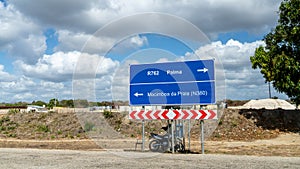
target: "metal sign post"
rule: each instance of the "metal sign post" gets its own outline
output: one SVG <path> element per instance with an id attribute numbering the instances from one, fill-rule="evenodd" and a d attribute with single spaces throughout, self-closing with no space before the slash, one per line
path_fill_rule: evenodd
<path id="1" fill-rule="evenodd" d="M 182 136 L 183 138 L 182 139 L 184 147 L 186 147 L 186 143 L 185 145 L 186 139 L 185 141 L 186 137 L 185 131 L 186 133 L 185 129 L 185 125 L 186 123 L 185 122 L 181 120 L 182 130 Z"/>
<path id="2" fill-rule="evenodd" d="M 190 137 L 191 130 L 190 132 L 191 128 L 191 121 L 189 118 L 188 123 L 188 149 L 190 152 L 190 148 L 191 136 Z"/>
<path id="3" fill-rule="evenodd" d="M 174 138 L 174 120 L 172 120 L 171 123 L 171 131 L 172 129 L 171 135 L 172 133 L 172 139 L 171 137 L 172 141 L 171 145 L 172 149 L 172 154 L 176 153 L 175 152 L 174 147 L 175 143 Z"/>
<path id="4" fill-rule="evenodd" d="M 201 136 L 201 153 L 204 154 L 204 120 L 200 120 L 200 124 Z"/>
<path id="5" fill-rule="evenodd" d="M 146 121 L 142 120 L 142 149 L 143 153 L 145 149 L 145 122 Z"/>

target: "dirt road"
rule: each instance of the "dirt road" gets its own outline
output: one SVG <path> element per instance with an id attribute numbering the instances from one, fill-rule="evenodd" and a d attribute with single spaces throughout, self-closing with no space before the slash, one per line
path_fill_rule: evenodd
<path id="1" fill-rule="evenodd" d="M 0 148 L 0 168 L 8 168 L 12 169 L 25 168 L 49 168 L 62 169 L 85 168 L 111 168 L 115 169 L 134 168 L 210 168 L 216 168 L 220 169 L 225 168 L 253 168 L 258 169 L 262 168 L 266 169 L 271 168 L 285 168 L 296 169 L 300 168 L 300 157 L 267 157 L 245 156 L 223 155 L 211 155 L 189 154 L 159 154 L 136 152 L 126 152 L 122 151 L 113 153 L 105 151 L 89 151 L 67 150 L 55 150 L 33 149 L 12 149 Z M 144 154 L 151 154 L 152 156 L 148 157 Z"/>
<path id="2" fill-rule="evenodd" d="M 258 140 L 250 142 L 240 141 L 205 141 L 205 154 L 220 154 L 243 155 L 268 156 L 298 157 L 300 157 L 300 134 L 292 133 L 281 135 L 274 139 Z M 113 140 L 109 139 L 99 140 L 91 140 L 87 139 L 79 140 L 30 140 L 8 139 L 0 139 L 0 147 L 5 148 L 30 148 L 53 149 L 85 150 L 117 149 L 135 151 L 135 147 L 136 139 L 117 139 Z M 191 143 L 191 151 L 197 153 L 201 152 L 200 148 L 201 146 L 199 140 L 193 140 Z M 145 149 L 148 149 L 149 140 L 147 138 L 145 145 Z M 186 141 L 186 148 L 188 148 L 188 145 Z M 140 149 L 140 145 L 138 145 L 137 149 Z"/>

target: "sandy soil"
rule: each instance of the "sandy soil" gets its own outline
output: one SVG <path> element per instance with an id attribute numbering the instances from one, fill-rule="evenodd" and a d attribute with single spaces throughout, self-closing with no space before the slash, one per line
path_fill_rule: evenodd
<path id="1" fill-rule="evenodd" d="M 240 106 L 244 109 L 271 109 L 269 110 L 275 109 L 279 109 L 277 108 L 288 110 L 295 110 L 296 107 L 288 102 L 284 100 L 278 99 L 262 99 L 258 100 L 251 100 L 242 106 Z"/>
<path id="2" fill-rule="evenodd" d="M 135 133 L 140 133 L 140 129 L 141 123 L 130 121 L 121 114 L 112 114 L 114 118 L 105 119 L 101 113 L 86 113 L 80 114 L 58 113 L 41 114 L 33 113 L 29 114 L 21 113 L 15 113 L 8 116 L 6 114 L 0 115 L 2 117 L 3 130 L 0 134 L 0 148 L 26 148 L 49 149 L 78 150 L 93 150 L 102 151 L 111 149 L 131 151 L 135 151 L 135 147 L 136 139 L 130 134 Z M 205 142 L 205 154 L 223 154 L 244 155 L 267 156 L 273 156 L 300 157 L 300 137 L 299 128 L 296 130 L 289 130 L 290 123 L 282 126 L 279 125 L 282 121 L 276 116 L 270 120 L 257 116 L 258 112 L 251 110 L 252 116 L 248 118 L 249 112 L 245 112 L 233 109 L 227 109 L 216 130 L 212 135 L 214 139 Z M 186 140 L 186 146 L 192 154 L 201 152 L 201 145 L 199 139 L 199 129 L 195 125 L 196 131 L 193 135 L 190 149 Z M 100 132 L 102 137 L 96 134 L 94 140 L 88 139 L 83 132 L 82 128 L 78 121 L 77 117 L 81 117 L 80 119 L 84 119 L 83 124 L 93 124 L 95 129 L 100 130 L 90 130 L 90 138 L 94 136 L 92 133 L 97 131 Z M 156 126 L 147 124 L 148 130 L 159 128 Z M 148 151 L 149 140 L 146 138 L 145 150 Z M 119 132 L 114 129 L 119 129 L 125 137 L 118 137 Z M 11 134 L 16 134 L 15 137 L 9 137 Z M 292 118 L 297 124 L 299 120 Z M 271 126 L 278 123 L 279 126 Z M 140 145 L 138 145 L 138 151 L 140 151 Z M 268 112 L 268 118 L 271 114 Z M 84 129 L 87 126 L 83 125 Z"/>
<path id="3" fill-rule="evenodd" d="M 258 140 L 250 142 L 238 141 L 205 141 L 205 154 L 221 154 L 244 155 L 267 156 L 277 156 L 296 157 L 300 157 L 300 134 L 290 133 L 288 134 L 283 134 L 278 137 L 274 139 L 266 140 Z M 77 140 L 29 140 L 7 139 L 0 139 L 0 147 L 5 148 L 31 148 L 54 149 L 59 149 L 82 150 L 98 150 L 100 151 L 105 150 L 105 146 L 99 147 L 100 144 L 104 145 L 108 143 L 112 144 L 117 149 L 122 149 L 128 151 L 136 151 L 134 150 L 136 139 L 108 140 L 99 140 L 95 142 L 91 140 L 87 139 Z M 200 141 L 196 140 L 191 140 L 191 146 L 190 151 L 193 153 L 201 153 L 201 146 Z M 148 151 L 148 141 L 146 141 L 145 146 L 145 151 Z M 138 146 L 138 151 L 140 151 L 140 146 Z M 188 143 L 186 143 L 186 147 L 188 148 Z M 108 147 L 111 149 L 112 147 Z"/>
<path id="4" fill-rule="evenodd" d="M 250 142 L 246 142 L 234 141 L 230 142 L 222 141 L 210 141 L 206 142 L 206 147 L 207 153 L 220 153 L 224 154 L 245 155 L 268 156 L 291 156 L 300 157 L 300 134 L 290 133 L 286 134 L 282 134 L 280 135 L 276 138 L 268 140 L 258 140 Z"/>

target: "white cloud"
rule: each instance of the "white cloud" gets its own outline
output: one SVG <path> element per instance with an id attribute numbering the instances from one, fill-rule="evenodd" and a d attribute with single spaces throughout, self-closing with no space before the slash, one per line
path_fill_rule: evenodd
<path id="1" fill-rule="evenodd" d="M 136 64 L 140 63 L 136 60 L 132 60 L 128 59 L 119 66 L 114 75 L 112 80 L 111 87 L 112 98 L 115 100 L 128 100 L 129 92 L 129 68 L 130 64 Z"/>
<path id="2" fill-rule="evenodd" d="M 61 51 L 65 52 L 77 50 L 78 51 L 85 47 L 84 51 L 93 54 L 102 54 L 115 44 L 117 39 L 112 38 L 118 35 L 120 31 L 141 30 L 138 28 L 146 28 L 152 25 L 158 26 L 157 30 L 167 30 L 172 31 L 173 29 L 180 30 L 181 28 L 175 27 L 168 23 L 173 21 L 163 20 L 164 24 L 159 23 L 159 18 L 152 20 L 147 20 L 147 18 L 136 18 L 141 20 L 145 20 L 150 24 L 139 24 L 139 20 L 131 24 L 127 24 L 119 25 L 123 28 L 114 31 L 106 37 L 93 37 L 92 42 L 85 46 L 85 42 L 90 38 L 93 33 L 106 24 L 118 18 L 135 14 L 139 12 L 164 12 L 187 19 L 204 31 L 208 35 L 215 38 L 218 33 L 239 30 L 251 31 L 260 33 L 268 31 L 275 24 L 277 16 L 275 11 L 278 10 L 279 1 L 263 1 L 257 0 L 242 2 L 236 0 L 228 1 L 211 1 L 207 0 L 203 1 L 150 1 L 136 1 L 130 0 L 126 2 L 110 0 L 93 0 L 86 2 L 76 0 L 58 1 L 48 0 L 44 1 L 34 0 L 29 0 L 25 2 L 21 0 L 8 1 L 8 6 L 4 7 L 1 2 L 0 18 L 1 26 L 0 50 L 8 50 L 9 55 L 20 59 L 29 64 L 34 64 L 46 49 L 45 38 L 42 33 L 46 29 L 50 27 L 56 29 L 59 35 L 59 43 L 54 51 Z M 131 40 L 137 45 L 141 45 L 146 42 L 143 37 L 137 38 Z"/>
<path id="3" fill-rule="evenodd" d="M 34 90 L 36 86 L 35 87 L 35 82 L 34 82 L 30 79 L 23 76 L 24 77 L 21 77 L 12 81 L 0 81 L 0 89 L 1 100 L 6 102 L 10 102 L 25 101 L 26 96 L 30 96 L 34 95 L 32 91 L 31 93 L 31 90 Z"/>
<path id="4" fill-rule="evenodd" d="M 31 34 L 25 38 L 21 38 L 10 43 L 9 48 L 8 46 L 9 52 L 8 50 L 9 55 L 22 60 L 26 63 L 28 64 L 32 64 L 35 63 L 44 52 L 46 48 L 45 39 L 45 37 L 41 35 L 37 35 Z"/>
<path id="5" fill-rule="evenodd" d="M 92 36 L 84 33 L 77 33 L 66 30 L 58 30 L 57 32 L 58 36 L 58 40 L 59 44 L 55 49 L 55 51 L 64 51 L 68 52 L 69 51 L 80 50 L 88 39 Z"/>
<path id="6" fill-rule="evenodd" d="M 36 30 L 37 27 L 27 18 L 21 15 L 14 7 L 10 5 L 6 7 L 5 8 L 1 2 L 0 5 L 0 19 L 1 23 L 0 32 L 1 30 L 0 39 L 0 44 L 3 44 L 8 43 L 19 38 L 21 37 L 19 36 L 24 36 L 29 32 L 27 31 L 32 31 Z"/>
<path id="7" fill-rule="evenodd" d="M 16 79 L 16 76 L 13 75 L 9 73 L 4 70 L 4 65 L 1 65 L 0 63 L 0 81 L 3 82 L 8 82 Z"/>
<path id="8" fill-rule="evenodd" d="M 112 84 L 112 75 L 104 75 L 102 76 L 96 77 L 93 79 L 75 79 L 72 81 L 73 85 L 72 94 L 75 100 L 76 99 L 86 99 L 92 101 L 104 101 L 104 100 L 108 101 L 112 99 L 112 90 L 111 92 Z"/>
<path id="9" fill-rule="evenodd" d="M 250 43 L 242 43 L 238 41 L 233 40 L 229 40 L 227 43 L 223 44 L 219 41 L 200 47 L 199 49 L 195 51 L 196 55 L 192 53 L 188 53 L 182 57 L 178 57 L 177 61 L 192 60 L 205 59 L 209 59 L 216 58 L 216 63 L 215 67 L 217 84 L 217 95 L 218 99 L 223 99 L 227 98 L 232 99 L 247 99 L 268 98 L 268 84 L 266 84 L 264 79 L 259 71 L 252 69 L 250 60 L 250 56 L 254 55 L 255 49 L 261 45 L 265 45 L 263 41 L 258 41 Z M 119 100 L 124 100 L 128 99 L 129 71 L 128 73 L 129 67 L 128 66 L 133 63 L 137 64 L 141 62 L 134 60 L 127 60 L 120 65 L 114 76 L 112 84 L 112 89 L 113 99 Z M 287 97 L 283 94 L 277 93 L 272 87 L 272 95 L 275 95 L 281 98 L 286 99 Z M 156 62 L 164 62 L 169 60 L 165 58 L 161 58 Z M 226 83 L 226 93 L 225 93 L 223 84 Z M 224 72 L 224 75 L 220 74 Z"/>
<path id="10" fill-rule="evenodd" d="M 116 39 L 115 39 L 108 37 L 97 37 L 93 35 L 84 33 L 82 32 L 77 32 L 77 33 L 66 30 L 59 30 L 58 32 L 59 38 L 58 36 L 59 44 L 56 48 L 55 51 L 63 51 L 65 52 L 77 50 L 81 50 L 84 52 L 91 54 L 103 54 L 107 52 L 116 42 Z M 89 42 L 87 46 L 87 41 Z"/>
<path id="11" fill-rule="evenodd" d="M 139 47 L 144 46 L 142 45 L 148 44 L 148 41 L 146 37 L 144 36 L 140 36 L 136 35 L 138 36 L 134 36 L 130 38 L 130 42 L 133 44 L 138 46 Z"/>
<path id="12" fill-rule="evenodd" d="M 176 1 L 154 1 L 156 0 L 143 1 L 129 0 L 125 2 L 112 0 L 92 0 L 87 2 L 83 2 L 79 0 L 56 1 L 50 0 L 43 1 L 35 0 L 29 0 L 25 2 L 21 0 L 17 0 L 10 2 L 17 10 L 43 24 L 55 26 L 59 29 L 66 29 L 78 32 L 87 32 L 92 33 L 109 22 L 120 17 L 126 16 L 142 12 L 161 12 L 176 15 L 185 18 L 193 23 L 208 34 L 223 32 L 234 31 L 244 29 L 250 30 L 253 32 L 259 32 L 269 30 L 276 22 L 277 15 L 276 12 L 281 1 L 266 0 L 266 1 L 257 0 L 245 1 L 242 2 L 238 0 L 221 0 L 217 1 L 211 0 L 205 0 L 201 1 L 195 0 L 188 1 L 184 0 Z"/>
<path id="13" fill-rule="evenodd" d="M 105 55 L 108 51 L 112 49 L 116 43 L 118 43 L 118 48 L 113 50 L 118 53 L 123 52 L 129 49 L 135 49 L 144 45 L 147 45 L 148 43 L 147 37 L 138 35 L 126 38 L 119 43 L 118 42 L 121 39 L 116 39 L 109 37 L 103 37 L 95 35 L 91 35 L 83 33 L 77 33 L 71 32 L 67 30 L 60 30 L 58 31 L 59 37 L 59 44 L 55 49 L 55 51 L 61 51 L 65 52 L 77 50 L 80 50 L 85 53 Z"/>
<path id="14" fill-rule="evenodd" d="M 169 62 L 171 61 L 167 58 L 160 58 L 160 59 L 155 62 L 158 63 L 165 62 Z"/>
<path id="15" fill-rule="evenodd" d="M 58 83 L 42 81 L 37 81 L 27 77 L 23 76 L 13 81 L 7 82 L 0 82 L 0 94 L 2 98 L 2 101 L 9 102 L 13 103 L 14 102 L 22 101 L 31 102 L 34 100 L 40 100 L 48 102 L 51 98 L 57 98 L 57 96 L 60 100 L 63 99 L 70 99 L 72 95 L 71 94 L 72 89 L 71 87 L 67 87 L 66 85 L 62 83 Z"/>
<path id="16" fill-rule="evenodd" d="M 110 86 L 112 79 L 112 73 L 118 68 L 119 62 L 103 57 L 106 51 L 119 41 L 119 35 L 123 35 L 122 32 L 132 32 L 155 27 L 158 31 L 175 33 L 179 31 L 188 33 L 184 26 L 174 27 L 173 21 L 153 17 L 150 21 L 141 17 L 130 23 L 121 23 L 107 34 L 103 31 L 99 34 L 94 34 L 98 29 L 121 17 L 128 16 L 142 12 L 161 12 L 185 18 L 201 29 L 207 35 L 214 38 L 220 33 L 232 32 L 241 30 L 252 33 L 263 34 L 270 30 L 274 25 L 278 17 L 276 12 L 281 1 L 268 0 L 264 1 L 258 0 L 245 1 L 233 0 L 205 0 L 201 1 L 195 0 L 188 1 L 184 0 L 174 1 L 158 1 L 154 0 L 144 1 L 129 0 L 125 2 L 113 0 L 93 0 L 89 1 L 69 0 L 60 1 L 56 0 L 26 0 L 7 1 L 7 7 L 0 1 L 0 51 L 15 59 L 14 66 L 23 75 L 16 75 L 5 71 L 3 65 L 0 65 L 0 71 L 1 97 L 16 99 L 48 98 L 53 97 L 55 90 L 64 98 L 71 97 L 71 82 L 74 71 L 82 84 L 92 84 L 86 91 L 100 93 L 101 98 L 110 98 Z M 232 40 L 223 45 L 220 41 L 199 48 L 196 52 L 203 58 L 210 56 L 219 55 L 223 63 L 227 80 L 227 95 L 232 98 L 255 97 L 264 97 L 262 86 L 266 86 L 263 79 L 258 70 L 252 70 L 249 59 L 257 46 L 263 44 L 261 41 L 250 43 L 242 43 Z M 57 31 L 59 42 L 51 55 L 44 55 L 46 47 L 46 38 L 42 33 L 50 27 Z M 147 38 L 142 36 L 136 36 L 130 33 L 128 38 L 118 47 L 121 53 L 124 49 L 137 48 L 148 44 Z M 124 77 L 114 82 L 117 89 L 117 94 L 125 90 L 124 86 L 127 81 Z M 186 53 L 185 59 L 191 59 L 195 55 Z M 86 80 L 94 77 L 94 81 Z M 192 31 L 189 37 L 194 36 Z"/>
<path id="17" fill-rule="evenodd" d="M 42 59 L 41 57 L 36 64 L 32 65 L 27 64 L 21 61 L 15 61 L 15 67 L 18 67 L 26 76 L 34 78 L 41 79 L 48 81 L 59 82 L 68 81 L 72 80 L 74 74 L 74 70 L 76 69 L 75 73 L 78 78 L 78 75 L 91 75 L 95 76 L 98 74 L 103 75 L 111 73 L 114 67 L 118 65 L 118 62 L 115 62 L 108 58 L 102 56 L 96 55 L 91 55 L 84 53 L 82 53 L 76 51 L 64 53 L 62 52 L 57 52 L 51 55 L 44 55 Z"/>
<path id="18" fill-rule="evenodd" d="M 242 43 L 238 41 L 233 40 L 229 40 L 226 44 L 222 44 L 220 41 L 211 43 L 211 44 L 201 47 L 194 52 L 198 55 L 197 56 L 190 53 L 186 53 L 185 59 L 191 60 L 192 59 L 203 59 L 217 56 L 223 65 L 226 81 L 226 97 L 232 99 L 251 99 L 264 98 L 268 97 L 268 90 L 267 85 L 265 81 L 259 71 L 252 69 L 250 60 L 250 56 L 254 55 L 255 49 L 261 45 L 265 45 L 263 41 L 258 41 L 250 43 Z M 279 97 L 285 98 L 287 97 L 283 94 L 276 93 L 274 89 L 272 89 L 272 92 Z M 216 69 L 223 68 L 216 65 Z"/>
<path id="19" fill-rule="evenodd" d="M 4 7 L 1 2 L 0 9 L 0 21 L 1 25 L 0 30 L 1 34 L 0 35 L 0 50 L 3 50 L 9 53 L 9 56 L 19 59 L 23 60 L 27 63 L 31 63 L 35 62 L 40 55 L 45 51 L 46 47 L 45 42 L 45 38 L 42 33 L 39 26 L 34 23 L 31 19 L 27 17 L 22 15 L 14 6 L 10 5 Z"/>
<path id="20" fill-rule="evenodd" d="M 14 81 L 6 82 L 1 82 L 1 87 L 3 90 L 4 91 L 13 93 L 17 93 L 28 92 L 35 89 L 35 82 L 31 79 L 24 76 L 23 76 L 18 79 Z"/>
<path id="21" fill-rule="evenodd" d="M 49 0 L 44 1 L 34 0 L 25 1 L 19 0 L 16 0 L 9 2 L 11 4 L 23 14 L 30 17 L 37 22 L 44 25 L 49 26 L 53 26 L 58 27 L 63 29 L 65 28 L 69 28 L 73 27 L 73 30 L 79 29 L 80 25 L 85 22 L 88 18 L 86 17 L 85 12 L 93 8 L 92 5 L 96 3 L 96 1 L 91 1 L 87 2 L 78 0 L 63 0 L 65 1 Z"/>
<path id="22" fill-rule="evenodd" d="M 70 97 L 75 91 L 75 98 L 79 97 L 91 100 L 126 100 L 128 97 L 128 84 L 129 75 L 128 68 L 129 64 L 137 64 L 137 60 L 127 60 L 119 66 L 119 62 L 114 62 L 107 58 L 100 57 L 96 55 L 82 54 L 79 52 L 71 52 L 67 53 L 59 52 L 52 55 L 46 55 L 33 66 L 29 65 L 19 65 L 30 77 L 54 81 L 65 81 L 61 78 L 68 74 L 70 79 L 75 65 L 81 55 L 85 55 L 80 65 L 77 69 L 80 75 L 78 77 L 85 75 L 93 78 L 85 79 L 76 79 L 72 82 L 75 86 L 72 93 L 72 87 L 61 83 L 45 81 L 36 82 L 29 78 L 24 77 L 17 81 L 10 82 L 1 84 L 3 91 L 8 91 L 16 93 L 12 98 L 21 100 L 22 95 L 17 93 L 25 93 L 23 99 L 27 97 L 31 99 L 37 97 L 37 92 L 28 89 L 33 89 L 38 91 L 41 97 L 49 99 L 56 93 L 62 98 Z M 223 63 L 226 80 L 226 98 L 235 99 L 251 99 L 264 98 L 268 97 L 268 87 L 258 70 L 252 70 L 249 56 L 253 55 L 256 48 L 260 45 L 264 45 L 263 41 L 258 41 L 251 43 L 241 43 L 230 39 L 225 45 L 220 42 L 214 42 L 208 45 L 199 48 L 196 52 L 197 56 L 190 53 L 186 54 L 184 60 L 191 60 L 202 58 L 213 57 L 217 56 Z M 273 94 L 282 98 L 287 98 L 282 94 L 278 94 L 272 89 Z M 100 65 L 94 64 L 101 60 Z M 90 70 L 97 70 L 96 73 Z M 165 60 L 161 57 L 160 61 Z"/>

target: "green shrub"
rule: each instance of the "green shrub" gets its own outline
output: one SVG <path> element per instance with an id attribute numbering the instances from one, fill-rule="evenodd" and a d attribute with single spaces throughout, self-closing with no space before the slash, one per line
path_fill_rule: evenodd
<path id="1" fill-rule="evenodd" d="M 12 130 L 16 129 L 16 126 L 9 126 L 8 125 L 7 130 Z"/>
<path id="2" fill-rule="evenodd" d="M 11 133 L 6 136 L 11 137 L 15 138 L 17 135 L 15 133 Z"/>
<path id="3" fill-rule="evenodd" d="M 107 118 L 112 118 L 113 116 L 112 112 L 110 111 L 105 110 L 103 113 L 104 117 Z"/>
<path id="4" fill-rule="evenodd" d="M 86 122 L 84 126 L 84 129 L 86 132 L 94 130 L 95 125 L 94 124 L 90 122 Z"/>
<path id="5" fill-rule="evenodd" d="M 9 109 L 8 114 L 9 115 L 15 114 L 21 112 L 17 109 Z"/>
<path id="6" fill-rule="evenodd" d="M 1 118 L 0 121 L 0 125 L 1 125 L 5 122 L 9 122 L 10 120 L 9 116 L 5 116 Z"/>
<path id="7" fill-rule="evenodd" d="M 58 135 L 61 135 L 62 133 L 61 129 L 60 131 L 59 129 L 57 132 Z"/>
<path id="8" fill-rule="evenodd" d="M 45 132 L 45 133 L 50 131 L 49 127 L 46 125 L 38 125 L 36 130 L 39 132 Z"/>

